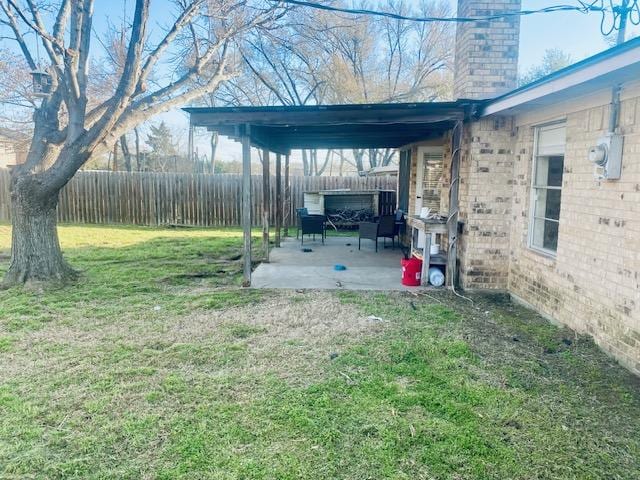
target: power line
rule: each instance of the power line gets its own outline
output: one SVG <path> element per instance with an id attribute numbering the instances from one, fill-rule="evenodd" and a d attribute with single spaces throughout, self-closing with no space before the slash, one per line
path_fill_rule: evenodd
<path id="1" fill-rule="evenodd" d="M 286 4 L 334 12 L 344 13 L 352 15 L 367 15 L 383 17 L 399 20 L 427 23 L 435 22 L 454 23 L 468 23 L 482 21 L 490 21 L 519 16 L 525 16 L 544 13 L 565 12 L 576 12 L 585 14 L 596 12 L 601 14 L 600 30 L 605 37 L 616 31 L 624 31 L 627 22 L 636 25 L 640 25 L 640 0 L 623 0 L 622 4 L 616 4 L 614 0 L 593 0 L 589 2 L 578 0 L 579 5 L 573 5 L 561 4 L 533 10 L 524 10 L 500 13 L 495 15 L 468 17 L 437 17 L 433 16 L 423 17 L 409 16 L 391 12 L 363 9 L 357 9 L 342 7 L 305 0 L 270 0 Z"/>
<path id="2" fill-rule="evenodd" d="M 615 5 L 613 0 L 599 0 L 600 6 L 604 8 L 606 2 L 610 5 L 606 10 L 611 13 L 610 18 L 603 10 L 600 28 L 602 35 L 607 36 L 611 34 L 615 31 L 619 32 L 617 43 L 623 42 L 627 22 L 636 25 L 640 25 L 640 0 L 622 0 L 622 5 Z"/>
<path id="3" fill-rule="evenodd" d="M 305 0 L 271 0 L 287 4 L 334 12 L 344 13 L 352 15 L 367 15 L 385 17 L 400 20 L 427 23 L 436 22 L 459 23 L 463 23 L 498 20 L 510 17 L 531 15 L 543 13 L 550 13 L 563 11 L 580 13 L 599 12 L 605 15 L 609 12 L 614 12 L 620 7 L 606 7 L 603 0 L 595 0 L 590 3 L 584 2 L 579 0 L 580 5 L 558 5 L 532 10 L 524 10 L 500 13 L 495 15 L 468 17 L 437 17 L 433 16 L 423 17 L 418 17 L 410 16 L 389 12 L 365 9 L 355 9 L 335 6 L 330 4 L 323 4 Z M 634 0 L 631 2 L 637 6 L 639 0 Z M 608 0 L 612 3 L 614 0 Z"/>

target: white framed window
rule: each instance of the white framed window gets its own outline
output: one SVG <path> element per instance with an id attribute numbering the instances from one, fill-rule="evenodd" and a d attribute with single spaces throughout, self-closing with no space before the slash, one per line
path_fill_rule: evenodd
<path id="1" fill-rule="evenodd" d="M 531 206 L 529 226 L 529 247 L 554 256 L 557 251 L 565 152 L 566 136 L 566 127 L 564 121 L 552 124 L 536 127 L 535 132 L 531 196 Z"/>

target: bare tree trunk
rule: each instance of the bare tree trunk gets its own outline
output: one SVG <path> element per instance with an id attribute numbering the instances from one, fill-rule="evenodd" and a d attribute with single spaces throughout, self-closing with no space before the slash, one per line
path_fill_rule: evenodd
<path id="1" fill-rule="evenodd" d="M 112 170 L 117 172 L 118 168 L 118 150 L 119 144 L 118 146 L 119 141 L 116 141 L 113 147 L 113 163 Z"/>
<path id="2" fill-rule="evenodd" d="M 316 174 L 317 176 L 321 176 L 324 172 L 332 155 L 332 150 L 327 150 L 324 161 L 322 167 L 318 168 L 317 165 L 317 153 L 316 156 Z"/>
<path id="3" fill-rule="evenodd" d="M 314 176 L 318 176 L 317 161 L 317 149 L 313 149 L 311 150 L 310 151 L 310 175 Z"/>
<path id="4" fill-rule="evenodd" d="M 131 160 L 131 156 L 126 137 L 124 134 L 120 138 L 120 143 L 123 154 L 124 164 L 125 170 L 130 173 L 132 169 Z"/>
<path id="5" fill-rule="evenodd" d="M 355 160 L 356 166 L 357 171 L 359 172 L 364 171 L 363 156 L 364 158 L 365 150 L 363 149 L 354 149 L 353 151 L 353 155 Z"/>
<path id="6" fill-rule="evenodd" d="M 135 141 L 135 151 L 136 159 L 137 171 L 141 171 L 141 161 L 140 144 L 139 131 L 137 126 L 135 129 L 134 127 Z"/>
<path id="7" fill-rule="evenodd" d="M 368 154 L 369 152 L 369 162 L 370 168 L 373 168 L 377 166 L 377 156 L 378 152 L 377 149 L 369 149 Z"/>
<path id="8" fill-rule="evenodd" d="M 211 158 L 210 169 L 210 173 L 213 174 L 215 173 L 215 159 L 219 138 L 218 132 L 214 131 L 215 132 L 211 132 L 210 143 L 210 149 Z"/>
<path id="9" fill-rule="evenodd" d="M 384 166 L 388 166 L 393 158 L 394 151 L 391 149 L 387 148 L 384 152 L 382 161 L 381 165 Z"/>
<path id="10" fill-rule="evenodd" d="M 10 267 L 5 276 L 3 283 L 7 285 L 20 284 L 33 281 L 47 281 L 54 280 L 63 281 L 73 279 L 78 275 L 63 258 L 57 234 L 57 223 L 56 212 L 58 200 L 58 193 L 43 196 L 40 179 L 35 175 L 20 175 L 11 180 L 12 243 Z"/>

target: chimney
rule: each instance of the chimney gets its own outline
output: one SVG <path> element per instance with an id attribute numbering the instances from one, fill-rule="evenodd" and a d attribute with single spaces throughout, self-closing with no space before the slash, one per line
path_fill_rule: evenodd
<path id="1" fill-rule="evenodd" d="M 496 97 L 517 87 L 517 71 L 519 44 L 520 16 L 515 15 L 490 21 L 481 20 L 467 23 L 458 23 L 456 34 L 454 93 L 455 99 L 484 99 Z M 521 0 L 458 0 L 458 17 L 485 17 L 507 13 L 519 12 L 521 8 Z"/>

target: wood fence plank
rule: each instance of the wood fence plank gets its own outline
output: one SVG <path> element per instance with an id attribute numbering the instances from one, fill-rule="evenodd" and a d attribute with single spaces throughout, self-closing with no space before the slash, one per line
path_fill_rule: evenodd
<path id="1" fill-rule="evenodd" d="M 140 172 L 79 171 L 60 192 L 58 208 L 58 221 L 71 223 L 124 224 L 159 226 L 170 224 L 183 224 L 206 227 L 217 226 L 240 226 L 242 215 L 242 176 L 235 174 L 188 174 Z M 288 180 L 290 200 L 283 218 L 289 218 L 290 225 L 295 225 L 296 219 L 295 210 L 303 206 L 303 191 L 347 188 L 396 190 L 397 180 L 393 177 L 310 177 L 290 176 Z M 251 222 L 254 227 L 262 224 L 264 194 L 261 175 L 252 175 L 250 179 L 251 193 Z M 11 220 L 9 188 L 10 174 L 8 170 L 0 169 L 0 221 L 7 222 Z M 278 207 L 275 175 L 268 185 L 269 211 L 270 218 L 276 218 Z M 285 184 L 283 193 L 287 193 Z"/>

